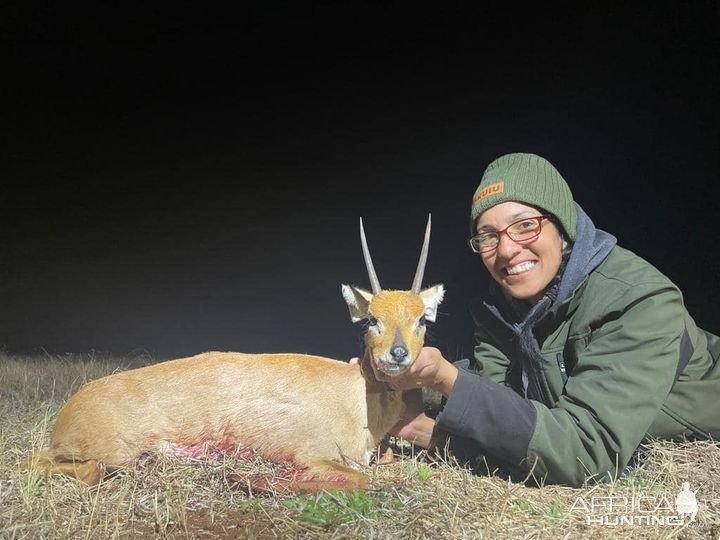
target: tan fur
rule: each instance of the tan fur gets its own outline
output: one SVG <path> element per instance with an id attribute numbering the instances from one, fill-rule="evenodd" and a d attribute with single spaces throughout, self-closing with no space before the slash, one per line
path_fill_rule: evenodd
<path id="1" fill-rule="evenodd" d="M 373 297 L 368 311 L 382 323 L 383 327 L 380 332 L 369 328 L 366 339 L 366 345 L 373 353 L 374 358 L 384 356 L 390 348 L 396 335 L 396 331 L 400 331 L 402 337 L 408 348 L 411 357 L 415 358 L 419 353 L 424 341 L 425 327 L 417 324 L 420 317 L 424 311 L 424 305 L 420 297 L 404 291 L 384 290 Z"/>
<path id="2" fill-rule="evenodd" d="M 251 449 L 267 459 L 301 464 L 308 469 L 283 485 L 291 489 L 366 488 L 368 477 L 347 467 L 367 466 L 372 450 L 404 413 L 403 393 L 393 391 L 376 376 L 375 358 L 385 358 L 397 330 L 403 337 L 414 361 L 422 346 L 425 328 L 417 324 L 425 308 L 420 296 L 406 291 L 384 291 L 370 299 L 368 312 L 379 321 L 377 329 L 369 329 L 365 337 L 367 354 L 359 366 L 324 358 L 298 354 L 248 354 L 225 352 L 211 352 L 117 373 L 88 383 L 69 399 L 57 417 L 49 450 L 33 454 L 22 466 L 75 477 L 89 484 L 98 483 L 106 470 L 132 466 L 144 452 L 201 446 Z"/>
<path id="3" fill-rule="evenodd" d="M 290 466 L 286 473 L 275 479 L 228 479 L 235 484 L 245 483 L 250 489 L 276 488 L 315 491 L 331 488 L 347 489 L 366 488 L 369 478 L 352 467 L 368 466 L 372 449 L 402 417 L 405 406 L 402 392 L 392 391 L 385 381 L 409 368 L 423 346 L 426 320 L 433 321 L 444 293 L 442 284 L 420 291 L 430 232 L 429 217 L 423 247 L 411 291 L 382 291 L 373 269 L 361 222 L 361 242 L 374 294 L 345 284 L 341 289 L 353 322 L 366 321 L 365 354 L 358 366 L 315 356 L 296 354 L 258 354 L 212 352 L 114 374 L 87 384 L 68 400 L 56 419 L 49 450 L 35 453 L 20 466 L 71 476 L 91 485 L 101 481 L 106 470 L 132 466 L 145 452 L 158 451 L 183 455 L 232 450 L 249 451 Z"/>

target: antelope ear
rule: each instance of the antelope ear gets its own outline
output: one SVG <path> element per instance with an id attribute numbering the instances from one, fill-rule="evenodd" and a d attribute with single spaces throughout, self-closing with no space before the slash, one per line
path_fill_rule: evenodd
<path id="1" fill-rule="evenodd" d="M 445 290 L 442 284 L 439 284 L 423 290 L 419 294 L 425 306 L 425 319 L 433 323 L 435 321 L 438 307 L 443 299 Z"/>
<path id="2" fill-rule="evenodd" d="M 370 302 L 373 298 L 373 294 L 357 287 L 343 284 L 341 288 L 342 295 L 348 306 L 352 322 L 357 322 L 368 317 L 368 309 Z"/>

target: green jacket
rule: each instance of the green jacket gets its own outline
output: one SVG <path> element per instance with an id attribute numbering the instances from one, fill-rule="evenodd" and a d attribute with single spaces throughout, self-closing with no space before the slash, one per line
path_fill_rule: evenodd
<path id="1" fill-rule="evenodd" d="M 476 326 L 475 373 L 462 364 L 457 383 L 438 418 L 438 427 L 457 436 L 463 445 L 474 444 L 479 453 L 488 454 L 548 482 L 579 486 L 589 477 L 607 480 L 618 476 L 642 441 L 648 437 L 669 438 L 688 436 L 720 437 L 720 338 L 699 329 L 685 308 L 680 290 L 648 262 L 622 247 L 614 246 L 598 265 L 586 274 L 578 286 L 532 329 L 543 360 L 537 367 L 524 370 L 517 359 L 516 336 L 488 314 L 487 305 L 475 305 Z"/>

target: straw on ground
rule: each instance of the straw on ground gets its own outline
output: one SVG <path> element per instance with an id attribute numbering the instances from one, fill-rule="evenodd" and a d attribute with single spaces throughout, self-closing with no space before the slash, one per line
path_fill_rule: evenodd
<path id="1" fill-rule="evenodd" d="M 134 538 L 138 536 L 164 538 L 620 538 L 720 538 L 720 447 L 712 441 L 685 443 L 651 442 L 639 467 L 624 480 L 574 489 L 556 486 L 529 487 L 493 476 L 474 476 L 448 458 L 431 460 L 424 452 L 407 451 L 395 463 L 371 469 L 372 487 L 366 492 L 333 492 L 297 496 L 248 493 L 230 479 L 277 472 L 275 464 L 226 456 L 193 460 L 181 460 L 149 455 L 135 469 L 121 472 L 91 490 L 73 480 L 17 471 L 17 464 L 34 449 L 46 447 L 54 417 L 65 400 L 85 382 L 119 370 L 151 362 L 148 357 L 118 358 L 96 355 L 81 355 L 24 357 L 0 354 L 0 538 Z M 673 523 L 668 510 L 686 480 L 696 490 L 699 509 L 696 522 Z M 623 501 L 631 510 L 622 510 Z M 607 510 L 609 501 L 616 506 Z"/>

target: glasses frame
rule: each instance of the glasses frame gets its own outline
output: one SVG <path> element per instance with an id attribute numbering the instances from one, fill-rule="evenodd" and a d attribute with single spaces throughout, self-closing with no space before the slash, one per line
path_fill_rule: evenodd
<path id="1" fill-rule="evenodd" d="M 486 253 L 496 250 L 499 245 L 501 238 L 503 234 L 507 235 L 512 241 L 522 245 L 529 243 L 537 239 L 542 232 L 542 222 L 547 219 L 551 219 L 550 215 L 540 215 L 538 216 L 526 217 L 513 222 L 503 229 L 499 231 L 494 232 L 497 236 L 497 244 L 491 248 L 480 250 L 476 250 L 472 242 L 476 238 L 484 234 L 488 234 L 490 231 L 478 234 L 468 239 L 467 242 L 472 251 L 479 254 Z M 538 223 L 538 227 L 537 234 L 529 238 L 518 240 L 512 237 L 510 233 L 507 232 L 510 228 L 517 224 L 528 220 L 536 220 Z"/>

